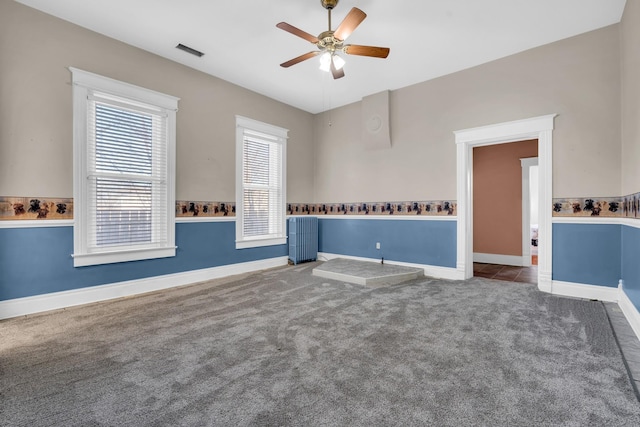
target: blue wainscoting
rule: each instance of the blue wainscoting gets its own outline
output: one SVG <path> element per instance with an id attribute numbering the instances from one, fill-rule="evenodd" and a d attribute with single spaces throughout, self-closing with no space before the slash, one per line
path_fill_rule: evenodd
<path id="1" fill-rule="evenodd" d="M 0 228 L 0 301 L 100 285 L 240 263 L 287 256 L 287 245 L 235 250 L 235 221 L 182 223 L 176 224 L 177 256 L 171 258 L 74 268 L 71 256 L 73 249 L 73 227 Z M 438 220 L 336 219 L 319 217 L 319 252 L 369 258 L 454 268 L 456 264 L 456 220 Z M 553 280 L 613 287 L 623 278 L 625 292 L 636 308 L 640 311 L 640 228 L 616 224 L 553 223 Z M 376 250 L 375 242 L 381 242 L 381 250 Z"/>
<path id="2" fill-rule="evenodd" d="M 553 223 L 553 280 L 611 287 L 617 287 L 621 274 L 621 226 L 617 224 L 590 224 L 568 223 Z"/>
<path id="3" fill-rule="evenodd" d="M 456 268 L 456 248 L 457 224 L 456 220 L 409 220 L 341 219 L 319 218 L 319 252 L 377 259 L 382 257 L 386 260 L 444 267 Z M 381 250 L 376 250 L 376 242 L 381 242 Z"/>
<path id="4" fill-rule="evenodd" d="M 176 257 L 74 268 L 71 255 L 73 251 L 73 227 L 0 228 L 0 301 L 43 294 L 144 278 L 258 260 L 287 256 L 288 249 L 286 245 L 235 250 L 235 220 L 222 222 L 176 223 L 176 243 L 178 247 Z"/>
<path id="5" fill-rule="evenodd" d="M 640 228 L 623 225 L 621 234 L 622 236 L 622 270 L 623 288 L 627 296 L 634 305 L 637 310 L 640 311 Z"/>

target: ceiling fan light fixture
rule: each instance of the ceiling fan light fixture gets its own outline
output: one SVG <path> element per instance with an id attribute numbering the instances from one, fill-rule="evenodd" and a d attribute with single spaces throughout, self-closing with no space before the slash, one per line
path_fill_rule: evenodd
<path id="1" fill-rule="evenodd" d="M 332 58 L 331 57 L 331 53 L 327 51 L 323 53 L 320 57 L 320 70 L 327 72 L 331 71 L 330 70 L 330 66 Z"/>
<path id="2" fill-rule="evenodd" d="M 338 70 L 342 69 L 345 64 L 345 62 L 343 58 L 336 54 L 335 55 L 334 53 L 333 58 L 334 67 Z"/>
<path id="3" fill-rule="evenodd" d="M 327 51 L 323 53 L 320 57 L 320 70 L 327 72 L 331 72 L 331 63 L 333 60 L 333 65 L 336 70 L 341 70 L 345 64 L 345 60 L 338 55 Z"/>

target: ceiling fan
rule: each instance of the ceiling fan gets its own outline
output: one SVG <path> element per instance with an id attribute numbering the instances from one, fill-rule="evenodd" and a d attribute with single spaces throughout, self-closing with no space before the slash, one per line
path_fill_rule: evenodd
<path id="1" fill-rule="evenodd" d="M 367 16 L 363 11 L 354 6 L 335 31 L 331 31 L 331 11 L 338 4 L 339 0 L 321 0 L 322 6 L 328 10 L 328 31 L 322 32 L 316 37 L 285 22 L 280 22 L 276 26 L 281 29 L 306 40 L 315 45 L 320 50 L 308 52 L 279 65 L 286 68 L 321 54 L 321 69 L 331 72 L 335 80 L 345 76 L 343 68 L 344 60 L 335 53 L 340 51 L 346 54 L 382 58 L 386 58 L 390 52 L 390 48 L 382 47 L 344 44 L 345 40 Z"/>

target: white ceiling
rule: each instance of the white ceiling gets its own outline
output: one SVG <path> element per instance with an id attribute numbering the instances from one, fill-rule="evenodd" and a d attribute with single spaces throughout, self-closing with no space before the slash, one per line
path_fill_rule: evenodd
<path id="1" fill-rule="evenodd" d="M 327 13 L 318 0 L 66 0 L 16 0 L 26 5 L 212 75 L 312 113 L 316 113 L 358 101 L 363 97 L 385 90 L 393 90 L 438 77 L 528 49 L 619 22 L 627 0 L 341 0 L 333 12 L 332 29 L 336 28 L 352 7 L 361 8 L 368 16 L 348 39 L 347 43 L 389 47 L 392 51 L 387 59 L 383 59 L 344 55 L 346 77 L 334 81 L 329 74 L 318 70 L 318 59 L 314 58 L 288 68 L 281 68 L 279 64 L 316 48 L 308 42 L 275 27 L 278 22 L 284 21 L 314 35 L 327 30 Z M 179 42 L 205 53 L 201 59 L 174 48 Z"/>

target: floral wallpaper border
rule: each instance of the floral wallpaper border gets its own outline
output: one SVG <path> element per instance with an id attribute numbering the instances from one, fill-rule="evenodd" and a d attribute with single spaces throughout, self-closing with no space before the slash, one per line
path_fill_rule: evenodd
<path id="1" fill-rule="evenodd" d="M 287 215 L 357 215 L 382 216 L 386 215 L 423 216 L 457 216 L 457 202 L 452 200 L 437 201 L 352 202 L 338 203 L 287 203 Z M 640 192 L 625 196 L 617 197 L 553 198 L 552 213 L 553 217 L 586 217 L 631 218 L 640 219 Z M 0 220 L 66 220 L 73 219 L 74 203 L 72 198 L 31 197 L 10 197 L 0 196 Z M 176 201 L 175 213 L 177 218 L 192 217 L 236 217 L 236 202 L 198 201 Z"/>
<path id="2" fill-rule="evenodd" d="M 333 203 L 287 203 L 287 215 L 371 215 L 386 216 L 390 215 L 419 216 L 457 216 L 457 202 L 449 200 L 443 201 L 365 202 Z M 0 197 L 0 220 L 73 219 L 73 198 L 17 197 Z M 236 217 L 236 202 L 198 201 L 178 200 L 175 206 L 175 213 L 177 218 L 193 217 Z"/>
<path id="3" fill-rule="evenodd" d="M 622 218 L 640 218 L 640 192 L 631 195 L 625 196 L 621 198 L 622 204 Z"/>
<path id="4" fill-rule="evenodd" d="M 235 217 L 236 213 L 236 206 L 235 202 L 224 202 L 202 201 L 176 201 L 176 218 L 193 217 Z"/>
<path id="5" fill-rule="evenodd" d="M 361 202 L 341 203 L 288 203 L 286 215 L 411 215 L 434 216 L 455 216 L 457 205 L 454 201 L 421 201 L 419 202 L 374 202 L 365 203 Z M 176 217 L 207 217 L 236 216 L 236 206 L 234 202 L 176 201 Z"/>
<path id="6" fill-rule="evenodd" d="M 456 216 L 457 212 L 457 203 L 454 201 L 419 201 L 387 202 L 360 202 L 338 203 L 291 203 L 287 204 L 287 215 L 369 215 L 386 216 L 390 215 L 417 216 Z"/>
<path id="7" fill-rule="evenodd" d="M 629 218 L 640 218 L 640 192 L 621 197 L 610 197 L 568 198 L 563 198 L 553 199 L 553 217 L 606 217 Z"/>
<path id="8" fill-rule="evenodd" d="M 0 220 L 26 220 L 53 219 L 58 220 L 73 219 L 73 198 L 67 198 L 29 197 L 6 197 L 0 196 Z"/>

